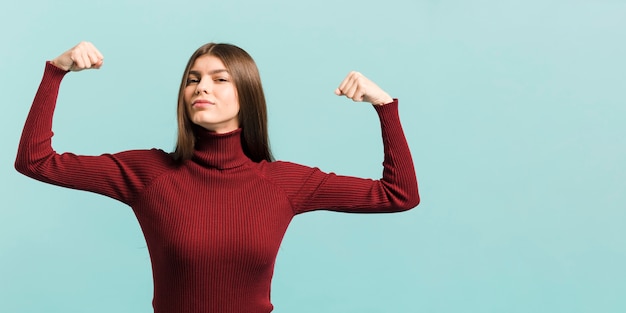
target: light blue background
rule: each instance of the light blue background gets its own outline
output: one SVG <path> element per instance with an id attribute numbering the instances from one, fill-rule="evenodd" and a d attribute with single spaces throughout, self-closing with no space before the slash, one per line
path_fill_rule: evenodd
<path id="1" fill-rule="evenodd" d="M 55 118 L 55 150 L 87 154 L 156 147 L 171 151 L 174 145 L 176 92 L 186 60 L 196 48 L 207 41 L 232 42 L 246 49 L 258 63 L 269 103 L 271 140 L 276 157 L 348 175 L 379 178 L 382 159 L 378 122 L 372 108 L 332 95 L 335 87 L 351 69 L 359 70 L 401 101 L 400 112 L 420 180 L 422 203 L 416 210 L 394 215 L 355 215 L 321 212 L 298 216 L 288 230 L 277 260 L 272 299 L 279 312 L 626 312 L 626 81 L 626 3 L 618 0 L 430 1 L 398 0 L 376 1 L 43 1 L 4 3 L 0 12 L 0 95 L 1 113 L 0 312 L 151 312 L 151 271 L 144 239 L 130 208 L 109 198 L 38 183 L 14 172 L 13 163 L 21 129 L 43 71 L 44 63 L 82 40 L 92 41 L 106 57 L 102 70 L 73 73 L 64 79 Z"/>

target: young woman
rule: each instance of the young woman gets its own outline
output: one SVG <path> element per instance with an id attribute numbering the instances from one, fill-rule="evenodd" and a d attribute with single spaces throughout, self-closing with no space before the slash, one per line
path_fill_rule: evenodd
<path id="1" fill-rule="evenodd" d="M 371 102 L 380 119 L 385 153 L 382 178 L 375 180 L 336 175 L 298 164 L 273 160 L 268 143 L 265 100 L 258 71 L 253 59 L 243 50 L 233 45 L 209 43 L 201 47 L 191 56 L 183 75 L 178 101 L 178 142 L 173 154 L 158 150 L 135 150 L 97 156 L 80 156 L 69 153 L 57 154 L 51 146 L 53 112 L 62 78 L 69 72 L 102 67 L 104 57 L 91 43 L 84 41 L 46 64 L 43 77 L 24 127 L 15 164 L 17 170 L 25 175 L 51 184 L 99 193 L 129 204 L 136 215 L 146 239 L 152 263 L 154 284 L 154 313 L 243 312 L 270 312 L 273 308 L 270 299 L 270 288 L 275 260 L 283 235 L 295 214 L 321 209 L 355 213 L 398 212 L 415 207 L 420 202 L 414 167 L 398 116 L 397 101 L 360 73 L 351 72 L 334 92 L 356 101 Z"/>

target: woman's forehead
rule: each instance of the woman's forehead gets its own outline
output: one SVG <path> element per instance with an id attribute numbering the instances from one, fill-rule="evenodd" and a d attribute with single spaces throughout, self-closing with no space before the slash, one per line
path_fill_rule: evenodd
<path id="1" fill-rule="evenodd" d="M 202 55 L 195 59 L 190 69 L 190 72 L 210 73 L 215 72 L 222 72 L 226 71 L 227 73 L 227 68 L 224 64 L 221 59 L 213 55 L 207 54 Z"/>

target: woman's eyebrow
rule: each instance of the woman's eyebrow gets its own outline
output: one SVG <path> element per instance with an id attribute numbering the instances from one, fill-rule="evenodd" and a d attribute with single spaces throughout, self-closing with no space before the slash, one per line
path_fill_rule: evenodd
<path id="1" fill-rule="evenodd" d="M 229 74 L 229 71 L 226 69 L 216 69 L 211 71 L 207 74 L 212 75 L 220 73 L 225 72 Z M 201 74 L 199 71 L 191 70 L 189 71 L 189 75 L 192 75 L 201 76 Z"/>
<path id="2" fill-rule="evenodd" d="M 209 74 L 211 75 L 220 73 L 225 72 L 228 74 L 229 74 L 228 70 L 226 69 L 215 69 L 217 70 L 210 71 Z"/>

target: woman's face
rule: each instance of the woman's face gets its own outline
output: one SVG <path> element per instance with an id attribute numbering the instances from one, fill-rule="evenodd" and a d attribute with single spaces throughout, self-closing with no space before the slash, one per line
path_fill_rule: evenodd
<path id="1" fill-rule="evenodd" d="M 240 107 L 235 86 L 229 73 L 221 60 L 214 56 L 208 55 L 204 55 L 197 58 L 191 67 L 184 91 L 184 103 L 192 122 L 209 130 L 218 133 L 226 133 L 235 130 L 239 127 L 238 115 Z"/>

